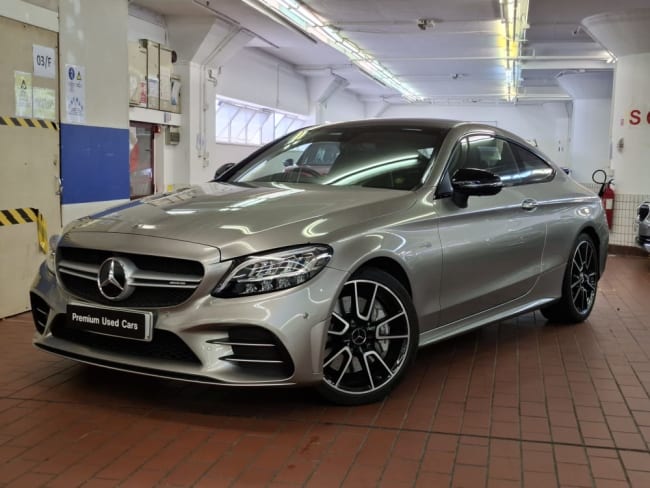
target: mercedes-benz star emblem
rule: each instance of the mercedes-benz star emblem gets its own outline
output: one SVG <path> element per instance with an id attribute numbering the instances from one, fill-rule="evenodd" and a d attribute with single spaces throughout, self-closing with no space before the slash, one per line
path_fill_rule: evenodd
<path id="1" fill-rule="evenodd" d="M 116 258 L 112 257 L 105 260 L 100 267 L 97 278 L 97 282 L 100 293 L 109 300 L 114 301 L 118 301 L 126 299 L 133 293 L 134 289 L 131 283 L 131 276 L 135 268 L 135 264 L 124 258 Z"/>

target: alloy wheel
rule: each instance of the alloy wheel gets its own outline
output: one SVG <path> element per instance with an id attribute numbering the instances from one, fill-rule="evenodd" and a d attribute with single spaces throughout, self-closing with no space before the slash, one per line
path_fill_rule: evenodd
<path id="1" fill-rule="evenodd" d="M 376 281 L 363 279 L 355 279 L 347 282 L 338 298 L 328 330 L 323 367 L 324 380 L 331 388 L 348 395 L 366 395 L 375 392 L 391 382 L 406 364 L 411 338 L 411 326 L 405 305 L 389 287 Z"/>
<path id="2" fill-rule="evenodd" d="M 591 308 L 595 299 L 597 284 L 597 267 L 595 251 L 590 241 L 584 240 L 577 245 L 574 253 L 571 268 L 571 298 L 576 311 L 581 314 L 587 313 Z"/>

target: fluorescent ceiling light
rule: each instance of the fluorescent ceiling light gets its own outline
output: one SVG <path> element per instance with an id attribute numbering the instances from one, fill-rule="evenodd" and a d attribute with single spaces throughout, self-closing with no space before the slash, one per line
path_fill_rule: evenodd
<path id="1" fill-rule="evenodd" d="M 372 55 L 350 40 L 340 35 L 336 29 L 331 27 L 328 21 L 306 6 L 294 0 L 244 0 L 244 2 L 259 10 L 259 4 L 272 12 L 268 16 L 273 14 L 278 15 L 309 35 L 314 37 L 344 54 L 358 67 L 366 74 L 381 84 L 397 91 L 409 102 L 423 101 L 426 99 L 399 79 L 387 68 L 383 65 Z"/>
<path id="2" fill-rule="evenodd" d="M 521 50 L 521 44 L 525 39 L 525 32 L 528 27 L 528 18 L 529 0 L 499 0 L 502 20 L 502 31 L 504 55 L 506 59 L 505 68 L 505 77 L 504 88 L 506 100 L 511 102 L 516 100 L 521 71 L 520 61 L 518 60 Z"/>

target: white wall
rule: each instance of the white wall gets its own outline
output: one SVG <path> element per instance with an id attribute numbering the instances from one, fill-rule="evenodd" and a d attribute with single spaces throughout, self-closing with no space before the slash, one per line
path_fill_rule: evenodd
<path id="1" fill-rule="evenodd" d="M 218 77 L 218 84 L 216 93 L 232 98 L 268 107 L 299 114 L 307 115 L 309 111 L 309 101 L 305 77 L 295 72 L 292 67 L 278 59 L 253 50 L 248 48 L 243 48 L 221 67 Z"/>
<path id="2" fill-rule="evenodd" d="M 569 166 L 573 172 L 573 178 L 582 183 L 592 183 L 591 176 L 596 169 L 607 169 L 609 165 L 609 159 L 611 108 L 611 99 L 574 99 L 573 104 L 573 111 L 571 125 L 571 138 L 569 154 Z"/>
<path id="3" fill-rule="evenodd" d="M 495 124 L 499 127 L 510 131 L 525 139 L 533 139 L 537 141 L 538 146 L 547 156 L 560 165 L 564 165 L 566 161 L 566 150 L 568 137 L 569 119 L 564 103 L 549 103 L 540 105 L 495 105 L 491 106 L 481 105 L 444 106 L 440 105 L 392 105 L 383 113 L 382 117 L 425 117 L 482 122 Z"/>
<path id="4" fill-rule="evenodd" d="M 128 20 L 128 41 L 137 41 L 141 39 L 147 39 L 158 43 L 162 45 L 167 45 L 167 33 L 165 27 L 157 24 L 152 23 L 142 19 L 129 15 Z"/>
<path id="5" fill-rule="evenodd" d="M 360 119 L 364 118 L 365 112 L 365 108 L 363 104 L 355 94 L 345 90 L 339 90 L 329 99 L 326 105 L 323 109 L 323 120 L 327 122 L 336 122 L 350 120 Z"/>

